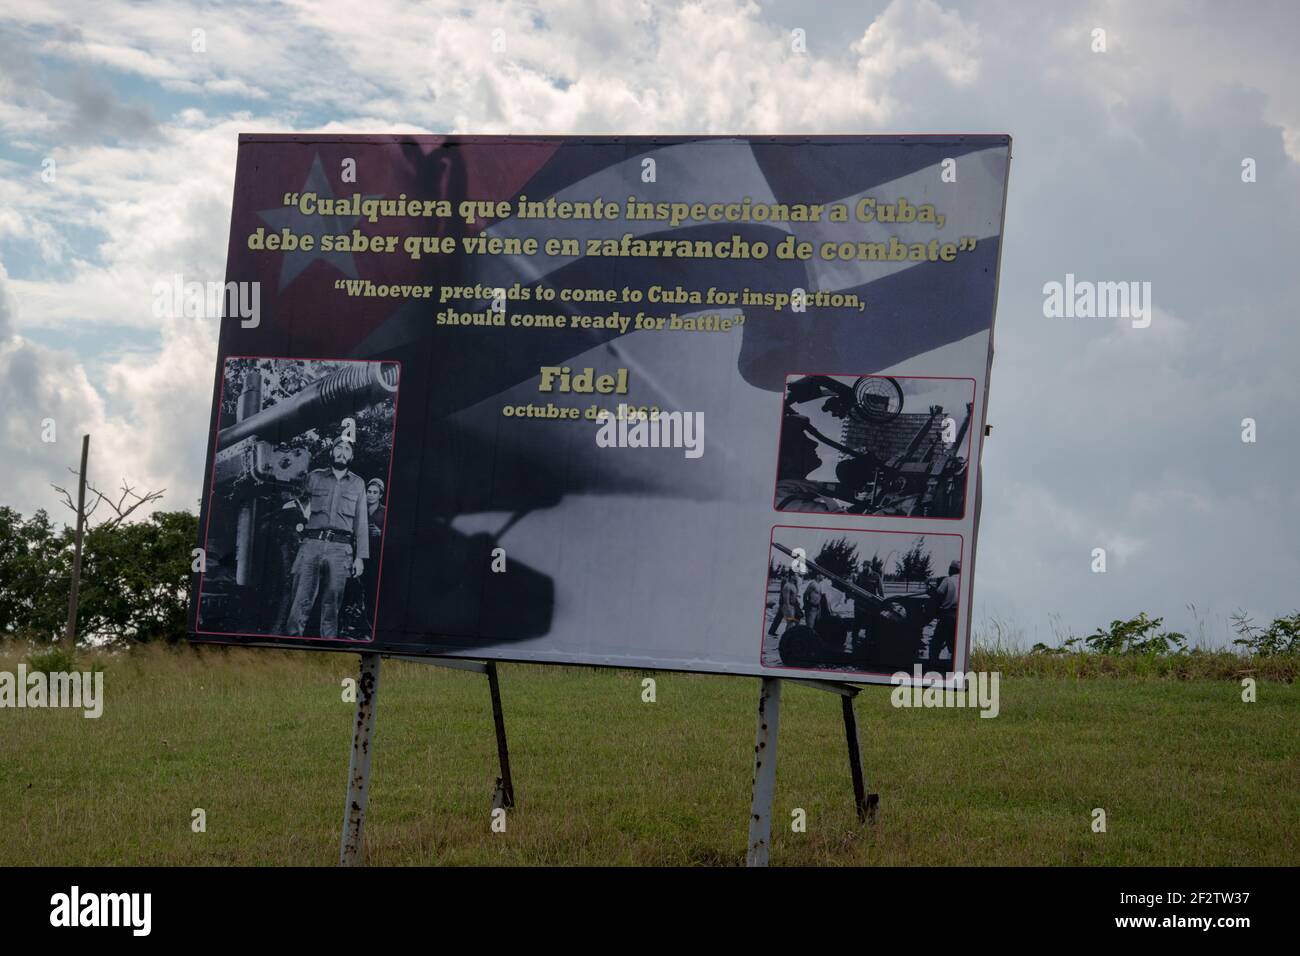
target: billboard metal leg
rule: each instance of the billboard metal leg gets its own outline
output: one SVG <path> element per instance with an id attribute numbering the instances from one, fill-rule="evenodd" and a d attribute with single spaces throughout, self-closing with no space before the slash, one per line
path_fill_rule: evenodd
<path id="1" fill-rule="evenodd" d="M 392 659 L 432 666 L 482 673 L 488 677 L 501 775 L 495 780 L 492 807 L 511 809 L 515 806 L 515 799 L 496 663 L 452 658 L 439 658 L 392 655 Z"/>
<path id="2" fill-rule="evenodd" d="M 752 797 L 746 865 L 750 867 L 767 867 L 771 839 L 772 815 L 775 787 L 781 689 L 781 680 L 777 678 L 762 678 L 757 720 Z"/>
<path id="3" fill-rule="evenodd" d="M 856 810 L 860 822 L 875 822 L 879 800 L 879 794 L 867 794 L 862 767 L 857 731 L 857 725 L 852 696 L 843 696 L 841 700 L 855 801 Z"/>
<path id="4" fill-rule="evenodd" d="M 497 795 L 493 803 L 508 809 L 513 808 L 515 803 L 508 748 L 496 662 L 487 662 L 486 669 L 490 691 L 501 775 L 497 783 Z"/>
<path id="5" fill-rule="evenodd" d="M 360 673 L 357 691 L 353 744 L 351 754 L 339 860 L 339 866 L 352 866 L 361 864 L 364 845 L 364 826 L 367 805 L 381 657 L 378 653 L 361 653 L 360 658 Z"/>

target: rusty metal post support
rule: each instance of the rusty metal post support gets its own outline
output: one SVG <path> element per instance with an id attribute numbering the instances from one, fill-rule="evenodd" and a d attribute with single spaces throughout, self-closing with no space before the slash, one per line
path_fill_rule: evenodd
<path id="1" fill-rule="evenodd" d="M 775 788 L 781 690 L 781 679 L 761 678 L 761 685 L 757 721 L 751 808 L 746 865 L 750 867 L 767 867 L 771 840 L 772 816 Z"/>
<path id="2" fill-rule="evenodd" d="M 361 653 L 360 658 L 360 672 L 357 690 L 353 743 L 351 754 L 339 860 L 339 866 L 354 866 L 362 863 L 364 846 L 364 826 L 367 805 L 381 657 L 378 653 Z"/>
<path id="3" fill-rule="evenodd" d="M 497 780 L 497 795 L 494 801 L 494 806 L 498 803 L 502 808 L 510 809 L 514 807 L 515 801 L 509 758 L 508 748 L 496 662 L 489 661 L 485 666 L 489 684 L 501 776 Z"/>
<path id="4" fill-rule="evenodd" d="M 867 794 L 863 772 L 857 732 L 857 725 L 852 696 L 842 696 L 841 701 L 856 809 L 859 821 L 864 823 L 875 821 L 879 800 L 879 794 Z"/>

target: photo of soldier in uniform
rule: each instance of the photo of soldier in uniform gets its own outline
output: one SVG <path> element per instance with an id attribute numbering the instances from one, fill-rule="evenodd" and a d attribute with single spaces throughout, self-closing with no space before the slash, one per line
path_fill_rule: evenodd
<path id="1" fill-rule="evenodd" d="M 366 563 L 362 576 L 364 591 L 369 607 L 376 608 L 378 583 L 378 563 L 375 559 L 378 555 L 387 513 L 384 501 L 385 483 L 383 479 L 376 477 L 369 480 L 366 487 L 366 523 L 368 532 L 371 560 Z"/>
<path id="2" fill-rule="evenodd" d="M 774 506 L 779 511 L 859 514 L 956 519 L 964 515 L 969 453 L 969 432 L 974 400 L 974 382 L 969 379 L 863 376 L 797 375 L 786 378 Z"/>
<path id="3" fill-rule="evenodd" d="M 956 654 L 962 537 L 948 534 L 907 535 L 896 533 L 777 526 L 774 530 L 770 550 L 761 657 L 763 666 L 891 674 L 921 664 L 926 671 L 951 671 Z"/>
<path id="4" fill-rule="evenodd" d="M 220 427 L 214 464 L 200 590 L 199 631 L 217 634 L 367 641 L 374 637 L 399 375 L 396 363 L 240 357 L 227 359 L 223 371 Z"/>

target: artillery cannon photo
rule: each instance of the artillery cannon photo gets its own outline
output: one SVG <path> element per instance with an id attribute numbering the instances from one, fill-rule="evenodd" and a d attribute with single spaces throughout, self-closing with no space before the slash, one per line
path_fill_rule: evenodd
<path id="1" fill-rule="evenodd" d="M 313 464 L 313 456 L 333 437 L 349 437 L 357 448 L 353 471 L 386 476 L 391 452 L 391 408 L 386 427 L 362 434 L 358 422 L 365 410 L 392 404 L 398 389 L 399 365 L 387 362 L 227 359 L 223 389 L 237 392 L 232 413 L 227 403 L 223 416 L 235 419 L 219 429 L 216 445 L 199 622 L 207 629 L 263 634 L 282 633 L 288 599 L 286 577 L 303 532 L 304 508 L 298 497 Z"/>
<path id="2" fill-rule="evenodd" d="M 912 594 L 878 595 L 829 570 L 812 559 L 797 555 L 788 547 L 773 540 L 772 547 L 805 566 L 810 572 L 824 576 L 832 586 L 854 600 L 854 614 L 850 619 L 826 613 L 818 614 L 814 626 L 802 621 L 788 624 L 779 639 L 778 652 L 782 663 L 787 666 L 811 669 L 844 668 L 874 672 L 890 672 L 909 669 L 913 663 L 925 660 L 924 629 L 935 617 L 936 597 L 929 589 Z M 858 639 L 857 633 L 865 628 L 866 637 Z M 850 649 L 846 650 L 846 635 L 850 635 Z"/>

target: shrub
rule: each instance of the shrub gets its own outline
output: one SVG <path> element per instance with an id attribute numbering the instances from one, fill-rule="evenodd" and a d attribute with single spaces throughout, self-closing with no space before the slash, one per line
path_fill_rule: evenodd
<path id="1" fill-rule="evenodd" d="M 31 653 L 26 660 L 27 668 L 30 672 L 51 673 L 65 673 L 77 670 L 75 654 L 62 645 L 55 645 L 46 650 Z"/>
<path id="2" fill-rule="evenodd" d="M 1167 631 L 1158 631 L 1164 618 L 1149 618 L 1145 612 L 1140 612 L 1138 616 L 1127 621 L 1113 620 L 1108 630 L 1100 628 L 1090 636 L 1068 638 L 1062 646 L 1071 650 L 1078 649 L 1081 643 L 1090 651 L 1101 654 L 1134 654 L 1157 655 L 1182 653 L 1186 648 L 1186 638 L 1182 633 Z"/>
<path id="3" fill-rule="evenodd" d="M 1232 643 L 1257 656 L 1266 657 L 1300 653 L 1300 612 L 1293 612 L 1292 616 L 1275 619 L 1266 629 L 1254 624 L 1244 611 L 1239 611 L 1231 616 L 1233 628 L 1239 636 Z"/>

